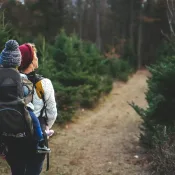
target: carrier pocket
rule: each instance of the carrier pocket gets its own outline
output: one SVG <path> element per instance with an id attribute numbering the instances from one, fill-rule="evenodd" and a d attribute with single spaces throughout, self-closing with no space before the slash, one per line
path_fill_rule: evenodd
<path id="1" fill-rule="evenodd" d="M 17 106 L 13 105 L 7 107 L 6 105 L 0 105 L 0 131 L 9 134 L 16 134 L 25 132 L 26 128 L 26 126 L 24 114 L 24 110 L 22 105 Z"/>

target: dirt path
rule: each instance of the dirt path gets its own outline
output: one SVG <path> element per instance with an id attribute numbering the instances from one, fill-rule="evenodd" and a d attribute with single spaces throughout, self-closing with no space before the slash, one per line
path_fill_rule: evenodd
<path id="1" fill-rule="evenodd" d="M 79 117 L 74 123 L 70 124 L 63 130 L 57 130 L 57 135 L 50 140 L 50 145 L 52 149 L 50 166 L 50 172 L 43 172 L 42 175 L 142 175 L 147 173 L 142 172 L 143 168 L 139 162 L 140 156 L 137 160 L 134 156 L 139 154 L 140 150 L 138 143 L 138 139 L 139 131 L 138 127 L 141 121 L 139 116 L 135 112 L 127 103 L 133 101 L 143 107 L 147 106 L 144 97 L 144 93 L 146 90 L 146 77 L 149 73 L 145 71 L 139 71 L 126 83 L 115 83 L 112 91 L 109 96 L 102 100 L 98 107 L 91 111 L 82 111 L 79 113 Z"/>
<path id="2" fill-rule="evenodd" d="M 133 101 L 143 107 L 147 106 L 144 97 L 144 93 L 146 90 L 146 77 L 149 73 L 145 71 L 139 71 L 126 83 L 121 83 L 119 82 L 115 83 L 112 91 L 109 96 L 102 99 L 98 107 L 90 111 L 80 111 L 78 115 L 79 116 L 74 123 L 69 124 L 65 129 L 59 129 L 55 125 L 56 135 L 50 139 L 50 146 L 52 150 L 50 164 L 50 171 L 46 173 L 44 167 L 42 175 L 145 175 L 143 168 L 140 162 L 142 156 L 140 153 L 140 148 L 138 145 L 139 126 L 141 121 L 139 116 L 135 112 L 127 103 Z M 9 175 L 9 169 L 4 161 L 0 160 L 0 175 Z M 139 155 L 138 159 L 133 156 Z"/>

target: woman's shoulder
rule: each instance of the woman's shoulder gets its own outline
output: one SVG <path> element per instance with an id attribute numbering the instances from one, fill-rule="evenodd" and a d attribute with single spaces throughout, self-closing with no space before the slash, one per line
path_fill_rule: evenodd
<path id="1" fill-rule="evenodd" d="M 42 78 L 41 80 L 42 84 L 52 84 L 51 80 L 47 78 Z"/>
<path id="2" fill-rule="evenodd" d="M 44 91 L 48 91 L 53 89 L 53 86 L 51 80 L 47 78 L 43 78 L 42 80 L 41 78 L 41 83 L 44 90 Z"/>
<path id="3" fill-rule="evenodd" d="M 42 76 L 44 75 L 36 74 L 35 76 L 35 80 L 36 78 L 37 82 L 40 81 L 42 82 L 42 84 L 48 83 L 47 84 L 51 83 L 51 80 L 45 77 Z"/>

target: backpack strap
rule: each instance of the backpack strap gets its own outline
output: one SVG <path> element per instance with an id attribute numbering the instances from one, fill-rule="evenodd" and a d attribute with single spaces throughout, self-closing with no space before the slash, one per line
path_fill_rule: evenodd
<path id="1" fill-rule="evenodd" d="M 36 72 L 31 72 L 31 73 L 27 75 L 28 79 L 33 82 L 36 92 L 39 98 L 42 99 L 44 104 L 42 109 L 41 110 L 39 118 L 40 124 L 41 124 L 41 128 L 43 132 L 45 143 L 46 141 L 46 145 L 48 148 L 48 141 L 47 136 L 45 130 L 46 128 L 47 118 L 48 120 L 46 108 L 47 107 L 45 98 L 44 97 L 44 89 L 43 89 L 41 81 L 44 77 L 41 75 L 34 73 Z M 50 170 L 49 169 L 49 152 L 47 155 L 47 164 L 46 171 Z M 43 117 L 43 113 L 45 112 L 45 117 Z"/>
<path id="2" fill-rule="evenodd" d="M 44 118 L 40 116 L 39 119 L 41 126 L 44 138 L 46 146 L 48 147 L 48 140 L 47 135 L 45 131 L 46 127 Z M 48 152 L 46 156 L 48 157 L 46 157 L 47 161 L 46 171 L 50 170 L 49 169 L 49 165 L 50 167 L 49 162 L 49 154 Z"/>
<path id="3" fill-rule="evenodd" d="M 33 81 L 32 81 L 34 85 L 36 92 L 39 98 L 42 99 L 44 104 L 42 109 L 41 110 L 39 118 L 40 124 L 41 122 L 41 126 L 43 133 L 45 142 L 47 147 L 48 147 L 48 140 L 47 136 L 45 132 L 46 126 L 45 128 L 47 121 L 48 118 L 46 108 L 47 106 L 46 101 L 44 95 L 44 89 L 43 89 L 41 81 L 44 77 L 40 76 L 42 75 L 35 74 L 34 77 Z M 46 171 L 50 170 L 49 169 L 49 153 L 47 153 L 47 164 Z M 45 112 L 45 117 L 43 117 L 43 113 Z"/>
<path id="4" fill-rule="evenodd" d="M 45 113 L 45 117 L 44 117 L 47 123 L 48 118 L 46 109 L 47 107 L 46 101 L 44 95 L 44 90 L 42 86 L 41 79 L 42 81 L 43 77 L 39 76 L 35 78 L 37 79 L 36 80 L 34 85 L 35 87 L 36 92 L 39 98 L 42 99 L 44 104 L 42 109 L 40 113 L 40 116 L 43 117 L 43 113 Z"/>
<path id="5" fill-rule="evenodd" d="M 46 118 L 47 119 L 46 104 L 45 98 L 44 95 L 44 90 L 42 86 L 41 80 L 45 78 L 41 75 L 34 73 L 36 72 L 31 72 L 31 73 L 27 75 L 28 79 L 34 84 L 34 87 L 39 98 L 43 100 L 44 105 L 40 113 L 41 118 L 42 117 L 44 112 L 45 112 Z"/>

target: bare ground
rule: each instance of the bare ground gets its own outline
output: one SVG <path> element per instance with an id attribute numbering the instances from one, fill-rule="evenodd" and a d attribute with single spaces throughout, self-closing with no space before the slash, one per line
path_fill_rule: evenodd
<path id="1" fill-rule="evenodd" d="M 113 84 L 113 89 L 109 96 L 103 98 L 98 106 L 93 110 L 80 110 L 77 115 L 76 119 L 73 123 L 69 124 L 63 129 L 59 129 L 55 125 L 56 135 L 50 139 L 50 146 L 52 150 L 50 157 L 50 169 L 47 173 L 44 167 L 42 175 L 144 175 L 148 174 L 144 170 L 144 165 L 142 160 L 143 154 L 138 142 L 139 131 L 139 127 L 141 120 L 134 110 L 126 103 L 133 101 L 141 107 L 146 107 L 145 95 L 146 87 L 146 77 L 149 75 L 147 71 L 142 70 L 133 75 L 130 80 L 126 83 L 117 82 Z M 2 167 L 5 163 L 0 162 L 0 170 L 7 175 L 7 169 Z M 133 157 L 137 154 L 138 158 Z"/>
<path id="2" fill-rule="evenodd" d="M 47 173 L 43 171 L 43 175 L 141 175 L 145 174 L 143 171 L 143 167 L 140 161 L 141 157 L 142 157 L 140 148 L 138 143 L 139 129 L 138 127 L 141 121 L 139 116 L 135 112 L 127 103 L 133 101 L 140 106 L 145 107 L 146 105 L 145 96 L 144 92 L 146 91 L 146 78 L 149 72 L 145 71 L 139 71 L 126 83 L 118 82 L 114 83 L 113 89 L 109 96 L 102 99 L 98 107 L 93 110 L 84 111 L 80 111 L 75 122 L 66 126 L 65 129 L 57 131 L 57 135 L 51 139 L 50 144 L 52 149 L 51 158 L 51 170 Z M 133 156 L 139 155 L 138 159 Z"/>

